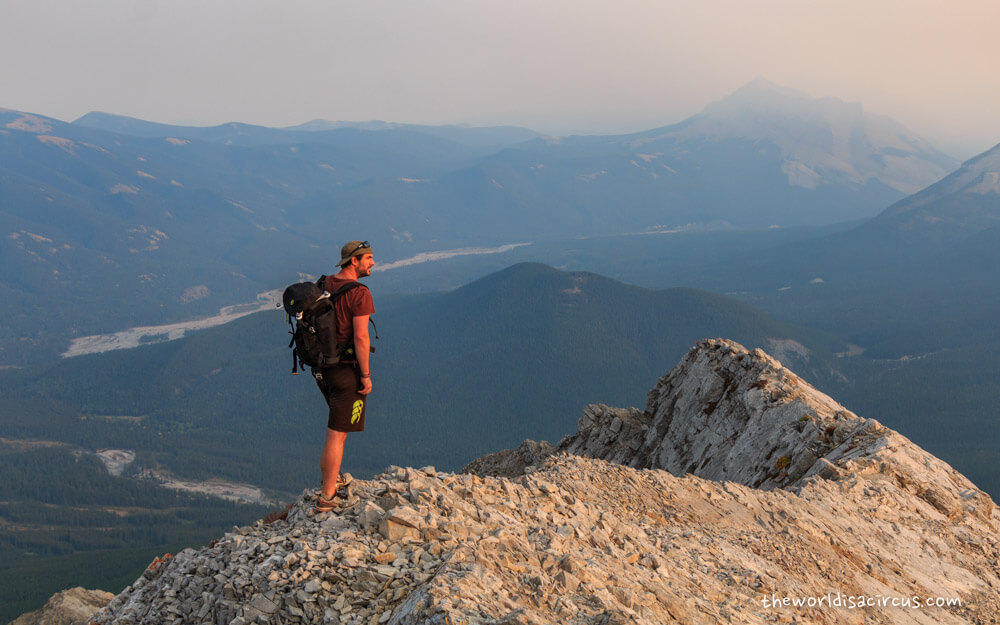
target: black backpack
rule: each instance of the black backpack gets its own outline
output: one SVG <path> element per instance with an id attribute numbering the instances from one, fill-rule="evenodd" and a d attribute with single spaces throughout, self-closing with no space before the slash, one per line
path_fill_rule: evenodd
<path id="1" fill-rule="evenodd" d="M 289 347 L 293 349 L 293 375 L 297 375 L 300 367 L 324 368 L 337 364 L 349 351 L 353 354 L 353 345 L 336 345 L 337 328 L 335 302 L 344 294 L 354 288 L 365 286 L 356 281 L 344 285 L 332 294 L 326 291 L 325 286 L 326 276 L 322 276 L 317 282 L 300 282 L 288 286 L 283 293 L 283 307 L 287 315 L 292 335 Z"/>

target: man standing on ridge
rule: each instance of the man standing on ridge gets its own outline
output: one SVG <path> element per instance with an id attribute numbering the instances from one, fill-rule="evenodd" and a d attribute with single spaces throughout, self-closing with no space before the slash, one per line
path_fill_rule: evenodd
<path id="1" fill-rule="evenodd" d="M 364 431 L 366 400 L 372 389 L 370 362 L 369 316 L 375 312 L 371 294 L 367 287 L 360 285 L 343 293 L 334 303 L 337 323 L 337 346 L 344 346 L 340 362 L 332 367 L 314 370 L 314 377 L 329 406 L 328 424 L 325 443 L 321 459 L 322 491 L 317 497 L 316 512 L 344 509 L 355 504 L 358 499 L 349 492 L 350 474 L 340 474 L 347 433 Z M 374 264 L 373 251 L 368 241 L 350 241 L 342 247 L 339 273 L 326 278 L 326 290 L 332 294 L 342 287 L 370 275 Z"/>

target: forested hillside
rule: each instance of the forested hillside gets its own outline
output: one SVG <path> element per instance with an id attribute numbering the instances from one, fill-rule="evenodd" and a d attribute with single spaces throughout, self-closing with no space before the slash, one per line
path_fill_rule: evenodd
<path id="1" fill-rule="evenodd" d="M 185 494 L 158 486 L 152 481 L 109 475 L 101 461 L 73 446 L 52 443 L 18 444 L 5 439 L 0 442 L 0 573 L 0 620 L 5 622 L 43 603 L 52 593 L 74 585 L 118 591 L 134 580 L 155 556 L 208 541 L 235 524 L 247 523 L 263 515 L 268 509 L 259 505 L 239 504 L 200 495 Z M 6 418 L 2 429 L 10 436 Z"/>

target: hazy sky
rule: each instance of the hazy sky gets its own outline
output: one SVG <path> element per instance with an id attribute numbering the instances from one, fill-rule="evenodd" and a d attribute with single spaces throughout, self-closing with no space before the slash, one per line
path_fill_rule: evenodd
<path id="1" fill-rule="evenodd" d="M 276 126 L 293 125 L 317 118 L 428 123 L 513 123 L 556 134 L 625 132 L 678 122 L 758 76 L 816 97 L 829 96 L 862 103 L 868 112 L 890 115 L 962 159 L 1000 143 L 1000 2 L 993 0 L 455 0 L 0 0 L 0 105 L 70 121 L 94 109 L 164 122 L 206 125 L 235 121 Z"/>

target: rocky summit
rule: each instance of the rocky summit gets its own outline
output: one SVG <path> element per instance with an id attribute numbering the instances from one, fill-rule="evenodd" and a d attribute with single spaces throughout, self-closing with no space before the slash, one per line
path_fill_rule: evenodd
<path id="1" fill-rule="evenodd" d="M 554 445 L 531 442 L 478 460 L 458 474 L 394 466 L 372 479 L 353 483 L 361 502 L 346 512 L 314 514 L 313 492 L 307 490 L 280 515 L 231 531 L 208 546 L 156 560 L 141 577 L 92 618 L 95 623 L 152 624 L 340 623 L 361 625 L 767 623 L 996 623 L 1000 617 L 1000 511 L 990 498 L 953 469 L 874 420 L 860 418 L 817 391 L 765 353 L 722 340 L 701 341 L 650 393 L 645 410 L 589 406 L 577 432 Z"/>

